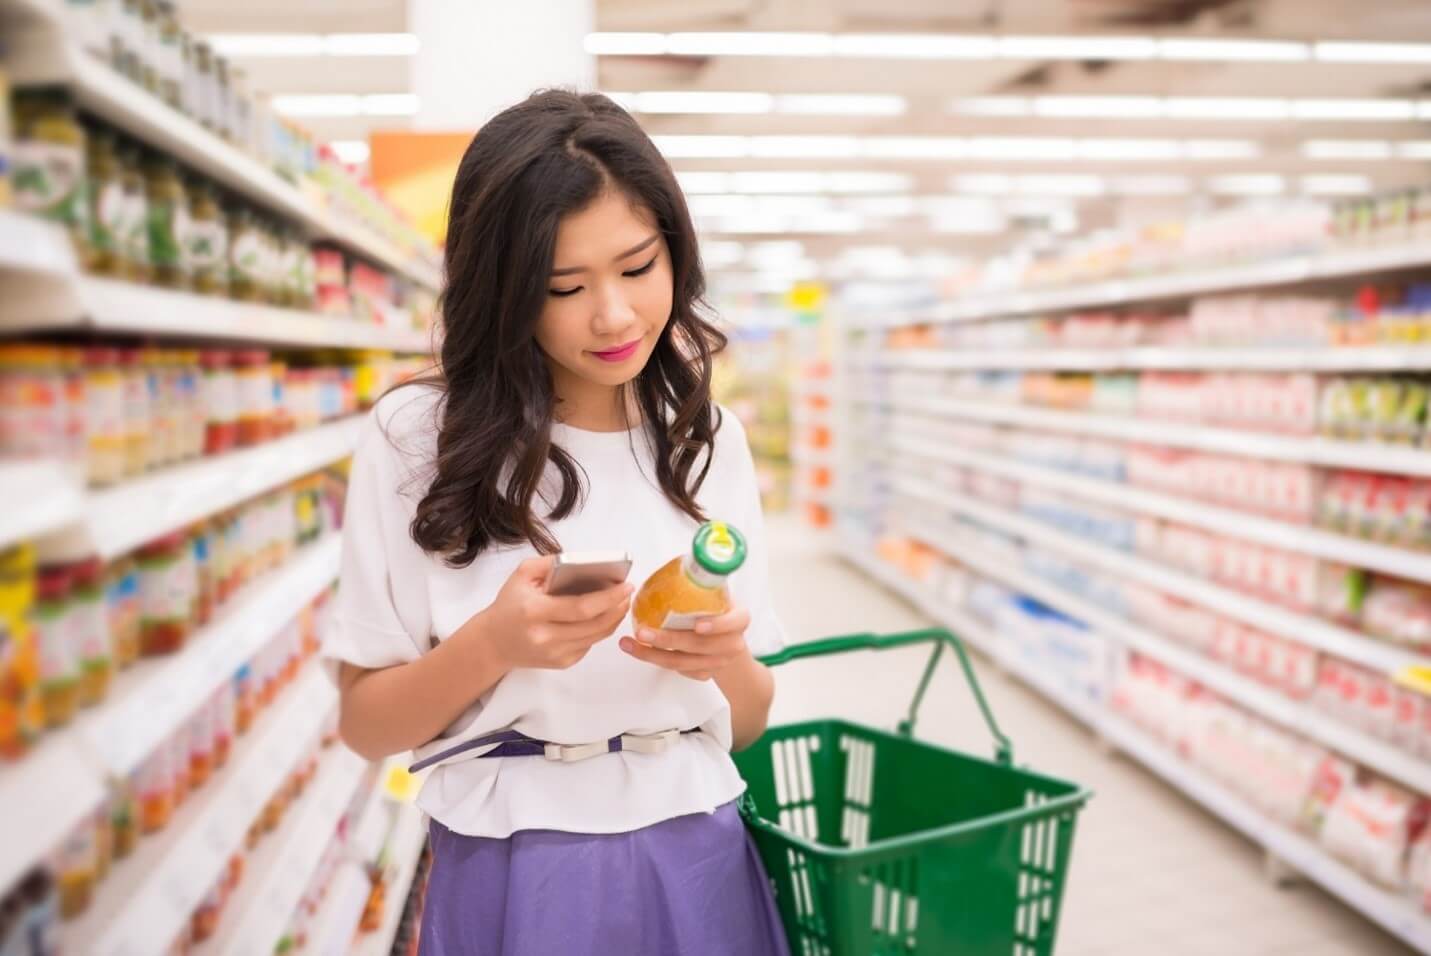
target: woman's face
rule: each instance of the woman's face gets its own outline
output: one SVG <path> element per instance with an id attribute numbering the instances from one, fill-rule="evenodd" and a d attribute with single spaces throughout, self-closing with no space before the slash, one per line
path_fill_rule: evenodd
<path id="1" fill-rule="evenodd" d="M 669 250 L 653 216 L 616 190 L 606 190 L 586 208 L 564 217 L 559 225 L 546 302 L 537 323 L 536 340 L 550 361 L 558 398 L 568 399 L 595 386 L 613 388 L 629 382 L 643 369 L 672 313 L 673 281 Z"/>

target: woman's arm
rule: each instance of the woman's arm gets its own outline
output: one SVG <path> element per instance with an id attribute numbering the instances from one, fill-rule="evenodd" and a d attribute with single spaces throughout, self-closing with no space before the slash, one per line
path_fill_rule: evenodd
<path id="1" fill-rule="evenodd" d="M 447 639 L 412 662 L 380 669 L 365 669 L 344 663 L 340 679 L 340 732 L 346 744 L 362 756 L 375 760 L 429 743 L 513 668 L 567 669 L 581 660 L 594 644 L 614 633 L 629 609 L 633 587 L 626 583 L 580 596 L 549 596 L 544 589 L 554 559 L 550 555 L 524 560 L 511 575 L 491 605 L 472 617 Z"/>
<path id="2" fill-rule="evenodd" d="M 716 673 L 713 678 L 730 704 L 732 720 L 732 750 L 739 751 L 754 744 L 765 731 L 774 692 L 774 681 L 771 671 L 748 653 L 744 657 Z"/>

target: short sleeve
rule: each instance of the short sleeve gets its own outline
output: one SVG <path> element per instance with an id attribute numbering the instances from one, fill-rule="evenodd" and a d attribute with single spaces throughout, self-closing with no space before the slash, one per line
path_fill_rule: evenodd
<path id="1" fill-rule="evenodd" d="M 423 569 L 425 556 L 408 535 L 411 510 L 401 457 L 389 428 L 385 429 L 382 404 L 364 423 L 352 461 L 343 524 L 339 583 L 334 611 L 323 640 L 321 654 L 333 674 L 341 661 L 372 670 L 414 661 L 429 647 L 430 620 Z"/>
<path id="2" fill-rule="evenodd" d="M 769 570 L 770 566 L 769 547 L 755 466 L 743 427 L 732 412 L 724 408 L 720 439 L 724 446 L 720 453 L 731 455 L 738 514 L 730 519 L 744 535 L 747 543 L 747 558 L 744 568 L 732 577 L 732 588 L 736 598 L 751 613 L 751 623 L 747 633 L 747 641 L 753 653 L 759 656 L 775 653 L 783 649 L 787 642 L 785 631 L 773 604 Z"/>

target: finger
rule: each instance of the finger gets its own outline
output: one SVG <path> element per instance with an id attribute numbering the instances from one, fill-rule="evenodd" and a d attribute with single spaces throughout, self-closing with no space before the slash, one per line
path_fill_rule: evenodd
<path id="1" fill-rule="evenodd" d="M 553 568 L 555 560 L 555 555 L 539 555 L 523 560 L 516 568 L 514 575 L 533 582 L 540 586 L 544 585 Z"/>
<path id="2" fill-rule="evenodd" d="M 724 661 L 720 657 L 666 650 L 649 646 L 629 638 L 623 638 L 620 643 L 620 648 L 631 656 L 643 661 L 666 669 L 684 673 L 691 672 L 711 672 L 717 670 Z"/>
<path id="3" fill-rule="evenodd" d="M 583 643 L 590 644 L 610 636 L 619 628 L 630 609 L 630 601 L 625 600 L 596 619 L 574 622 L 551 622 L 546 625 L 547 631 L 556 641 L 567 643 Z"/>
<path id="4" fill-rule="evenodd" d="M 742 633 L 749 628 L 751 620 L 749 611 L 744 608 L 736 608 L 724 614 L 700 620 L 696 622 L 694 629 L 697 634 L 708 635 L 731 633 Z"/>
<path id="5" fill-rule="evenodd" d="M 549 596 L 542 615 L 548 620 L 560 623 L 585 623 L 601 617 L 628 599 L 634 591 L 634 586 L 626 581 L 602 590 L 582 595 L 564 596 Z"/>
<path id="6" fill-rule="evenodd" d="M 688 630 L 642 628 L 637 631 L 635 637 L 638 642 L 657 648 L 696 654 L 710 652 L 705 637 Z"/>

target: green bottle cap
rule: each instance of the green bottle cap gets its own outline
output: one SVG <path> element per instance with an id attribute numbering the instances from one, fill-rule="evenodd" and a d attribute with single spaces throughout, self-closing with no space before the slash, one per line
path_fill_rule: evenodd
<path id="1" fill-rule="evenodd" d="M 693 542 L 693 555 L 698 564 L 707 571 L 722 576 L 731 574 L 743 564 L 747 555 L 747 547 L 744 537 L 735 527 L 724 522 L 713 521 L 702 524 L 696 533 Z"/>

